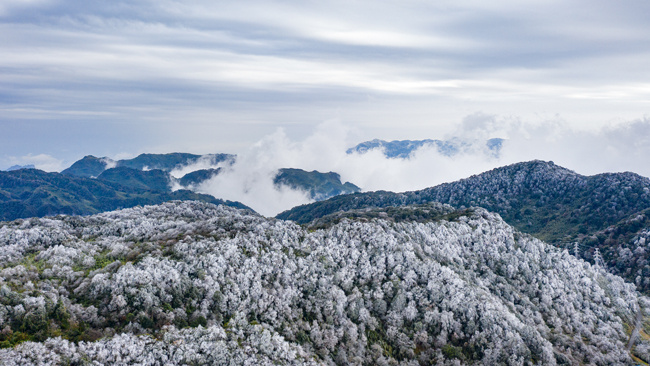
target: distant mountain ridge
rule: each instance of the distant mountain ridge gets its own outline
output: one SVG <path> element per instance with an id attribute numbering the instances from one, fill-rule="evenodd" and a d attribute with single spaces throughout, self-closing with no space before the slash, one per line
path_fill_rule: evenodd
<path id="1" fill-rule="evenodd" d="M 168 154 L 142 154 L 132 159 L 114 161 L 106 157 L 100 158 L 89 155 L 75 162 L 68 168 L 62 171 L 61 174 L 89 178 L 95 178 L 138 188 L 162 191 L 171 191 L 175 184 L 179 185 L 185 189 L 194 190 L 206 181 L 223 172 L 222 167 L 214 168 L 200 169 L 190 172 L 179 178 L 172 177 L 169 173 L 173 170 L 189 166 L 202 160 L 206 165 L 215 166 L 223 162 L 229 165 L 234 164 L 236 160 L 236 155 L 228 154 L 214 154 L 200 155 L 185 153 L 170 153 Z M 284 186 L 306 192 L 313 200 L 323 200 L 337 195 L 358 192 L 362 189 L 349 182 L 340 182 L 340 174 L 333 172 L 323 173 L 315 171 L 309 172 L 301 169 L 291 168 L 283 168 L 278 170 L 273 182 L 277 187 Z"/>
<path id="2" fill-rule="evenodd" d="M 199 184 L 212 178 L 220 173 L 222 168 L 211 168 L 209 169 L 204 169 L 198 170 L 188 173 L 179 179 L 178 181 L 181 186 L 186 187 L 195 186 Z"/>
<path id="3" fill-rule="evenodd" d="M 27 164 L 29 165 L 14 165 L 6 169 L 5 171 L 12 171 L 24 169 L 35 169 L 35 166 L 31 164 Z"/>
<path id="4" fill-rule="evenodd" d="M 235 155 L 227 154 L 211 154 L 201 155 L 185 153 L 152 154 L 144 153 L 132 159 L 125 159 L 114 161 L 108 157 L 99 158 L 92 155 L 88 155 L 72 164 L 69 168 L 65 169 L 61 173 L 67 175 L 71 175 L 90 178 L 98 177 L 103 171 L 115 167 L 126 167 L 139 170 L 148 170 L 157 169 L 168 172 L 180 167 L 196 163 L 201 159 L 205 159 L 209 163 L 215 165 L 221 162 L 234 160 Z"/>
<path id="5" fill-rule="evenodd" d="M 48 173 L 34 169 L 23 168 L 10 172 L 0 172 L 0 221 L 20 218 L 49 216 L 60 214 L 83 215 L 93 214 L 120 208 L 146 204 L 156 204 L 171 200 L 184 200 L 189 199 L 215 203 L 221 203 L 235 207 L 249 208 L 238 202 L 225 201 L 206 194 L 194 192 L 201 184 L 221 173 L 223 168 L 200 169 L 186 174 L 180 178 L 175 178 L 169 174 L 171 170 L 183 168 L 195 163 L 202 162 L 197 166 L 223 163 L 230 164 L 234 163 L 235 155 L 227 154 L 215 154 L 201 155 L 182 153 L 170 154 L 142 154 L 133 159 L 114 161 L 108 158 L 99 158 L 89 155 L 72 164 L 72 166 L 60 173 Z M 280 169 L 274 179 L 274 185 L 305 191 L 312 199 L 319 200 L 326 199 L 335 195 L 357 192 L 361 189 L 349 182 L 342 183 L 338 174 L 333 172 L 323 173 L 315 171 L 309 172 L 299 169 Z"/>
<path id="6" fill-rule="evenodd" d="M 334 172 L 322 173 L 315 170 L 310 172 L 299 169 L 284 168 L 279 170 L 274 179 L 274 184 L 278 186 L 284 185 L 294 189 L 298 189 L 307 192 L 311 198 L 317 201 L 323 200 L 335 196 L 353 193 L 361 191 L 359 187 L 349 182 L 342 183 L 339 174 Z"/>
<path id="7" fill-rule="evenodd" d="M 360 143 L 354 147 L 347 150 L 347 154 L 358 153 L 363 154 L 374 149 L 379 149 L 383 150 L 385 156 L 389 158 L 398 158 L 405 159 L 411 157 L 414 152 L 422 147 L 429 146 L 435 147 L 439 153 L 445 156 L 453 156 L 465 149 L 472 147 L 475 143 L 459 139 L 441 140 L 426 139 L 422 140 L 398 140 L 388 141 L 377 139 Z M 499 155 L 504 140 L 500 138 L 493 138 L 486 141 L 483 145 L 495 157 Z"/>
<path id="8" fill-rule="evenodd" d="M 195 193 L 187 190 L 169 191 L 156 191 L 143 186 L 125 185 L 108 180 L 87 178 L 70 176 L 57 173 L 49 173 L 34 169 L 23 169 L 9 172 L 0 172 L 0 221 L 13 220 L 19 218 L 51 216 L 59 214 L 78 215 L 88 215 L 116 209 L 148 204 L 156 204 L 172 200 L 196 200 L 218 204 L 223 204 L 240 208 L 249 208 L 241 203 L 221 200 L 208 195 Z M 138 171 L 127 168 L 116 168 L 120 169 L 128 169 L 134 172 Z"/>

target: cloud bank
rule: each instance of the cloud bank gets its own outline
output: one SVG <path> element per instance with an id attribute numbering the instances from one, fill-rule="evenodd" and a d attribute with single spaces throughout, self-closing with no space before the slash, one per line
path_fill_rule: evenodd
<path id="1" fill-rule="evenodd" d="M 450 136 L 430 136 L 462 139 L 470 145 L 455 156 L 441 155 L 435 147 L 421 147 L 408 159 L 389 159 L 379 150 L 372 150 L 364 154 L 345 154 L 346 149 L 355 145 L 353 130 L 338 122 L 323 123 L 308 137 L 299 141 L 291 140 L 282 129 L 264 138 L 238 157 L 236 163 L 217 176 L 198 187 L 199 191 L 221 198 L 241 201 L 264 215 L 271 216 L 297 205 L 311 202 L 305 193 L 275 187 L 272 181 L 279 168 L 297 168 L 324 172 L 333 171 L 341 174 L 341 180 L 356 184 L 365 191 L 382 190 L 398 191 L 416 190 L 464 178 L 504 165 L 536 159 L 549 160 L 582 174 L 591 175 L 606 172 L 632 171 L 650 177 L 650 168 L 647 164 L 647 158 L 650 154 L 650 120 L 646 118 L 594 131 L 570 129 L 562 121 L 554 120 L 534 124 L 483 114 L 474 114 L 466 118 Z M 485 140 L 495 137 L 506 138 L 500 154 L 497 158 L 484 146 Z"/>

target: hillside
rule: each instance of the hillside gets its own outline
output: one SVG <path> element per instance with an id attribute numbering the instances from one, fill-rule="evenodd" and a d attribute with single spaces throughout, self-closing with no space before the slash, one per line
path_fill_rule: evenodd
<path id="1" fill-rule="evenodd" d="M 601 230 L 635 213 L 650 207 L 650 179 L 631 173 L 609 173 L 592 176 L 583 176 L 549 162 L 533 161 L 502 167 L 452 183 L 448 183 L 418 191 L 400 193 L 384 192 L 372 192 L 334 198 L 330 201 L 320 202 L 298 207 L 280 214 L 278 218 L 293 220 L 304 224 L 316 218 L 336 211 L 372 207 L 379 207 L 436 202 L 446 203 L 456 207 L 479 206 L 498 213 L 508 222 L 520 230 L 553 242 L 570 241 L 580 235 Z"/>
<path id="2" fill-rule="evenodd" d="M 222 203 L 242 208 L 247 208 L 241 203 L 220 200 L 208 195 L 199 194 L 185 190 L 171 192 L 151 191 L 145 188 L 134 188 L 108 181 L 63 175 L 58 173 L 48 173 L 34 169 L 24 169 L 10 172 L 0 172 L 0 221 L 12 220 L 19 218 L 50 216 L 60 214 L 86 215 L 139 205 L 162 203 L 171 200 L 198 200 L 217 204 Z"/>
<path id="3" fill-rule="evenodd" d="M 532 161 L 499 168 L 455 182 L 444 184 L 418 191 L 400 193 L 384 192 L 370 192 L 338 197 L 325 201 L 297 207 L 279 214 L 277 218 L 293 220 L 303 224 L 333 212 L 372 207 L 382 207 L 433 202 L 447 203 L 455 207 L 479 206 L 500 214 L 505 221 L 522 231 L 559 246 L 565 247 L 575 241 L 580 241 L 584 256 L 591 258 L 594 247 L 599 241 L 608 267 L 614 267 L 619 259 L 619 251 L 624 248 L 622 243 L 597 239 L 600 232 L 622 221 L 633 219 L 650 207 L 650 179 L 631 173 L 609 173 L 590 176 L 584 176 L 549 162 Z M 616 271 L 635 284 L 638 275 L 644 275 L 643 265 L 632 271 Z M 650 284 L 643 280 L 640 284 L 643 291 L 650 291 Z M 636 228 L 627 234 L 633 235 L 640 228 Z"/>
<path id="4" fill-rule="evenodd" d="M 113 161 L 107 158 L 99 158 L 91 155 L 87 155 L 74 163 L 68 168 L 62 171 L 61 170 L 61 174 L 88 178 L 94 178 L 98 176 L 111 165 L 115 165 Z"/>
<path id="5" fill-rule="evenodd" d="M 98 177 L 104 170 L 117 167 L 125 167 L 140 170 L 152 170 L 156 169 L 169 172 L 177 168 L 195 163 L 202 159 L 213 165 L 224 161 L 233 160 L 235 156 L 230 154 L 213 154 L 201 155 L 185 153 L 151 154 L 145 153 L 131 159 L 125 159 L 114 161 L 109 158 L 99 158 L 89 155 L 75 162 L 68 168 L 62 171 L 61 174 L 90 178 Z"/>
<path id="6" fill-rule="evenodd" d="M 27 164 L 29 165 L 14 165 L 4 170 L 7 171 L 11 171 L 25 169 L 35 169 L 35 166 L 31 164 Z"/>
<path id="7" fill-rule="evenodd" d="M 221 172 L 221 167 L 216 169 L 203 169 L 195 171 L 188 173 L 179 179 L 178 181 L 180 185 L 186 187 L 195 186 L 203 182 L 212 178 Z"/>
<path id="8" fill-rule="evenodd" d="M 636 213 L 618 223 L 590 235 L 583 236 L 578 240 L 578 255 L 593 260 L 594 250 L 597 247 L 608 265 L 608 270 L 613 273 L 625 278 L 630 282 L 635 284 L 639 290 L 645 293 L 650 293 L 650 208 L 641 212 Z M 575 250 L 575 246 L 568 245 L 568 249 Z"/>
<path id="9" fill-rule="evenodd" d="M 171 191 L 171 179 L 168 173 L 158 169 L 148 170 L 144 171 L 125 167 L 118 167 L 105 170 L 97 177 L 98 180 L 116 183 L 130 188 L 142 190 L 150 190 L 162 192 L 166 192 Z"/>
<path id="10" fill-rule="evenodd" d="M 157 169 L 169 172 L 174 169 L 183 166 L 195 163 L 201 159 L 207 159 L 211 165 L 215 165 L 220 162 L 234 159 L 234 155 L 228 154 L 216 154 L 200 155 L 185 153 L 168 153 L 166 154 L 142 154 L 132 159 L 119 160 L 116 165 L 119 167 L 127 167 L 140 170 L 149 169 Z"/>
<path id="11" fill-rule="evenodd" d="M 307 192 L 311 198 L 317 201 L 344 194 L 359 192 L 361 189 L 355 185 L 349 182 L 342 183 L 339 174 L 334 172 L 322 173 L 314 170 L 310 172 L 300 169 L 283 168 L 279 170 L 274 179 L 275 186 L 287 186 L 293 189 L 301 190 Z"/>
<path id="12" fill-rule="evenodd" d="M 0 364 L 15 365 L 54 363 L 231 364 L 387 365 L 392 364 L 545 364 L 633 364 L 626 347 L 639 305 L 645 311 L 650 303 L 623 281 L 538 240 L 515 231 L 498 216 L 481 209 L 459 211 L 437 204 L 353 213 L 354 218 L 332 217 L 309 229 L 284 221 L 264 218 L 246 211 L 196 202 L 175 202 L 89 216 L 19 220 L 0 226 L 0 313 L 5 324 L 0 340 L 6 349 L 0 350 Z M 648 360 L 649 343 L 642 337 L 635 342 L 634 354 Z"/>

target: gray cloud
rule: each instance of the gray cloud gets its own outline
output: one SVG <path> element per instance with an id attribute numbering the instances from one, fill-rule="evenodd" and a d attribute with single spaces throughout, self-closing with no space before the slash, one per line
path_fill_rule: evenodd
<path id="1" fill-rule="evenodd" d="M 459 2 L 401 1 L 374 2 L 366 1 L 303 2 L 250 0 L 234 2 L 168 0 L 95 2 L 46 0 L 8 1 L 0 5 L 0 45 L 4 52 L 0 62 L 0 126 L 23 126 L 0 138 L 0 157 L 44 153 L 70 160 L 89 153 L 110 155 L 158 150 L 239 151 L 282 125 L 289 134 L 303 133 L 325 120 L 337 118 L 362 130 L 363 138 L 436 137 L 454 130 L 456 121 L 478 112 L 533 121 L 559 115 L 569 127 L 586 130 L 647 116 L 650 87 L 648 25 L 649 2 L 635 0 L 617 4 L 605 1 Z"/>

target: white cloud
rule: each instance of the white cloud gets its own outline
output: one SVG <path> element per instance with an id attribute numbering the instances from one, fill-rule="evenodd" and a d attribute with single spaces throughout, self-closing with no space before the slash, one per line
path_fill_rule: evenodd
<path id="1" fill-rule="evenodd" d="M 199 158 L 195 163 L 178 167 L 170 172 L 170 175 L 176 178 L 181 178 L 188 173 L 193 172 L 198 170 L 209 169 L 214 169 L 226 167 L 231 164 L 230 160 L 222 161 L 216 164 L 213 164 L 213 158 L 209 155 L 204 155 Z"/>
<path id="2" fill-rule="evenodd" d="M 64 169 L 63 161 L 46 154 L 42 154 L 34 155 L 29 154 L 24 156 L 18 157 L 10 157 L 7 159 L 10 165 L 34 165 L 36 169 L 43 170 L 49 172 L 58 172 Z"/>
<path id="3" fill-rule="evenodd" d="M 650 177 L 647 158 L 650 154 L 650 120 L 646 119 L 610 126 L 596 131 L 576 130 L 557 119 L 537 123 L 523 122 L 517 119 L 481 114 L 474 114 L 466 118 L 452 135 L 470 145 L 454 156 L 443 156 L 432 146 L 420 147 L 410 159 L 387 159 L 379 149 L 363 154 L 345 154 L 346 149 L 360 141 L 351 141 L 352 131 L 340 122 L 327 122 L 320 125 L 313 134 L 301 141 L 291 141 L 281 129 L 261 140 L 241 156 L 233 166 L 200 187 L 200 191 L 222 198 L 241 201 L 264 215 L 271 216 L 300 204 L 311 202 L 304 193 L 273 187 L 272 179 L 279 168 L 297 168 L 324 172 L 333 171 L 339 173 L 343 182 L 348 181 L 357 185 L 365 191 L 382 190 L 399 191 L 416 190 L 464 178 L 504 165 L 537 159 L 553 161 L 557 164 L 586 175 L 608 172 L 632 171 Z M 499 157 L 494 157 L 484 144 L 487 139 L 495 137 L 506 138 Z M 443 136 L 426 136 L 432 138 Z"/>

